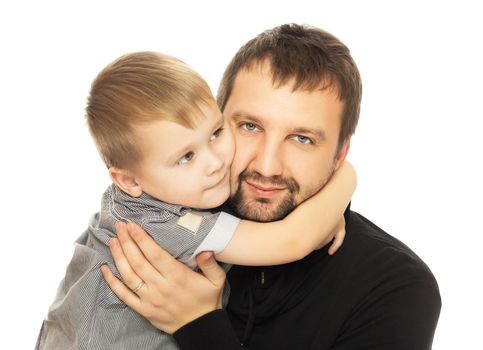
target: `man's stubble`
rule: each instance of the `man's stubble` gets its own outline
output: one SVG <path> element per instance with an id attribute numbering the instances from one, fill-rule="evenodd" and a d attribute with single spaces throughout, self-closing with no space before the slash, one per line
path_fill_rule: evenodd
<path id="1" fill-rule="evenodd" d="M 328 176 L 320 181 L 318 184 L 306 190 L 301 194 L 301 189 L 299 184 L 294 178 L 290 177 L 286 178 L 281 176 L 265 177 L 258 173 L 247 169 L 240 174 L 237 189 L 229 201 L 230 206 L 240 218 L 260 222 L 267 222 L 281 220 L 296 208 L 296 206 L 316 193 L 326 184 L 334 172 L 335 166 L 335 160 Z M 265 198 L 248 198 L 248 197 L 241 185 L 246 180 L 250 180 L 256 183 L 267 185 L 282 186 L 287 189 L 287 194 L 280 200 L 278 204 L 273 204 L 271 199 Z M 297 195 L 299 195 L 299 201 L 297 201 Z"/>

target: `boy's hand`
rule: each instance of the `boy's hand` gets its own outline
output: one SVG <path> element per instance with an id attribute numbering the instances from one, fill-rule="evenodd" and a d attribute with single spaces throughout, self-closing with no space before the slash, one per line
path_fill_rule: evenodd
<path id="1" fill-rule="evenodd" d="M 210 252 L 200 253 L 196 259 L 202 273 L 198 273 L 176 260 L 156 243 L 147 233 L 134 223 L 125 224 L 119 221 L 116 225 L 117 238 L 111 239 L 110 246 L 115 263 L 125 283 L 116 278 L 110 270 L 107 265 L 102 266 L 101 270 L 107 282 L 115 294 L 127 305 L 147 319 L 157 328 L 167 333 L 171 334 L 184 325 L 205 314 L 221 307 L 221 298 L 225 277 L 223 269 L 219 266 Z"/>
<path id="2" fill-rule="evenodd" d="M 329 249 L 328 250 L 328 255 L 332 255 L 341 247 L 344 240 L 346 231 L 345 230 L 345 220 L 344 216 L 342 216 L 334 230 L 333 235 L 333 241 Z"/>

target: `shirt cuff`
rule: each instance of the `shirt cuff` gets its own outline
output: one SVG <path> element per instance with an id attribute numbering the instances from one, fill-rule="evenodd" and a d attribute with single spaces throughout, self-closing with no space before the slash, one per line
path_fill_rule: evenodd
<path id="1" fill-rule="evenodd" d="M 227 314 L 224 310 L 214 310 L 185 325 L 176 331 L 173 336 L 182 350 L 201 350 L 205 349 L 214 350 L 240 350 L 241 346 L 232 327 Z"/>
<path id="2" fill-rule="evenodd" d="M 216 254 L 224 250 L 232 238 L 241 219 L 238 218 L 223 212 L 220 212 L 215 224 L 205 238 L 200 244 L 193 254 L 193 258 L 200 253 L 204 251 L 212 251 Z"/>

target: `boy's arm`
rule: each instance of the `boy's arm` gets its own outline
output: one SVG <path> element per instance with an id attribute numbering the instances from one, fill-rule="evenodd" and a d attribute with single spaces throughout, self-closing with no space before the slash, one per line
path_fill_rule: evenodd
<path id="1" fill-rule="evenodd" d="M 268 223 L 260 223 L 244 220 L 240 222 L 231 240 L 224 250 L 215 255 L 217 260 L 233 264 L 244 265 L 274 265 L 287 263 L 303 258 L 317 248 L 330 242 L 356 187 L 356 174 L 352 165 L 346 161 L 341 166 L 334 174 L 331 179 L 321 191 L 301 204 L 290 214 L 282 220 Z"/>

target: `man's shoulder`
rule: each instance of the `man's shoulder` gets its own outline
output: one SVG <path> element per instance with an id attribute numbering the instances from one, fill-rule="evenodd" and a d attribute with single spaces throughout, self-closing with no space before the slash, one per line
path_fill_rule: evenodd
<path id="1" fill-rule="evenodd" d="M 430 344 L 441 308 L 441 298 L 437 282 L 429 267 L 411 248 L 379 227 L 371 221 L 356 212 L 351 212 L 346 218 L 346 238 L 342 247 L 333 257 L 336 273 L 345 277 L 341 280 L 337 279 L 339 293 L 348 310 L 343 321 L 351 320 L 345 324 L 347 333 L 371 323 L 381 342 L 393 343 L 396 333 L 406 337 L 407 344 L 401 347 L 410 348 L 422 348 L 420 344 Z M 335 260 L 339 254 L 339 262 Z M 357 309 L 357 314 L 352 313 Z"/>
<path id="2" fill-rule="evenodd" d="M 414 252 L 413 250 L 400 240 L 393 236 L 377 225 L 362 215 L 352 210 L 348 220 L 346 216 L 346 223 L 347 241 L 348 245 L 365 253 L 374 253 L 376 252 L 384 254 L 396 255 L 402 257 L 406 256 L 409 258 L 420 259 Z"/>
<path id="3" fill-rule="evenodd" d="M 346 228 L 346 239 L 343 246 L 348 259 L 356 266 L 355 271 L 367 273 L 369 270 L 377 274 L 383 278 L 399 279 L 404 280 L 411 279 L 414 281 L 420 280 L 436 286 L 436 282 L 431 271 L 424 261 L 409 247 L 401 241 L 388 233 L 368 219 L 357 212 L 351 211 Z"/>

